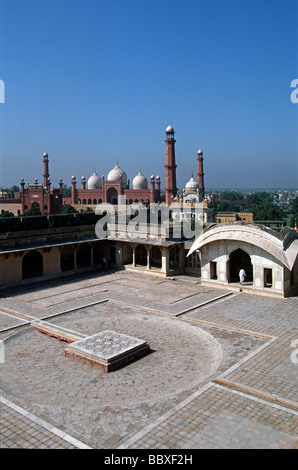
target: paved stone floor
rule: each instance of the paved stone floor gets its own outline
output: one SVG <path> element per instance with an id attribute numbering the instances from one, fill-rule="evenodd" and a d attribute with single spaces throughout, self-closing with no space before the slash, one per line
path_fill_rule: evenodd
<path id="1" fill-rule="evenodd" d="M 64 282 L 52 281 L 47 284 L 28 286 L 0 297 L 1 448 L 51 448 L 144 449 L 211 449 L 298 448 L 297 425 L 298 402 L 297 391 L 298 333 L 297 329 L 298 297 L 280 299 L 201 286 L 198 278 L 187 276 L 166 278 L 126 270 L 82 277 Z M 31 326 L 31 320 L 42 319 L 56 325 L 88 336 L 109 329 L 145 340 L 152 348 L 149 354 L 113 372 L 105 373 L 100 367 L 64 354 L 67 343 L 40 333 Z"/>

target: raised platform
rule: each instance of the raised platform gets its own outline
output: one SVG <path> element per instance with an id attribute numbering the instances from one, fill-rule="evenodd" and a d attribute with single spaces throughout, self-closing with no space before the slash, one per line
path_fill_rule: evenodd
<path id="1" fill-rule="evenodd" d="M 105 372 L 110 372 L 120 367 L 125 364 L 143 356 L 149 352 L 150 348 L 148 344 L 145 341 L 109 330 L 106 330 L 70 344 L 65 350 L 65 356 L 74 356 L 80 359 L 86 360 L 92 364 L 96 364 L 102 367 Z"/>

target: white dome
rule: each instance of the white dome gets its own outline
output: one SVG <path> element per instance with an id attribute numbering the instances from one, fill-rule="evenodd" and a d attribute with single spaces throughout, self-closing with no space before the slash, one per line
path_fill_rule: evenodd
<path id="1" fill-rule="evenodd" d="M 102 179 L 97 175 L 96 171 L 96 169 L 93 174 L 88 180 L 88 189 L 102 189 Z"/>
<path id="2" fill-rule="evenodd" d="M 170 125 L 169 125 L 166 130 L 166 133 L 174 133 L 174 130 L 172 126 Z"/>
<path id="3" fill-rule="evenodd" d="M 135 176 L 133 180 L 133 189 L 138 189 L 136 190 L 144 189 L 148 189 L 148 181 L 146 177 L 141 173 L 141 169 L 138 174 L 138 175 Z"/>
<path id="4" fill-rule="evenodd" d="M 193 175 L 190 180 L 186 183 L 185 189 L 190 190 L 195 190 L 199 189 L 199 184 L 193 179 Z"/>
<path id="5" fill-rule="evenodd" d="M 119 167 L 118 162 L 117 162 L 115 166 L 109 173 L 107 179 L 109 181 L 118 181 L 120 178 L 121 176 L 122 182 L 122 188 L 124 188 L 124 190 L 127 186 L 127 176 L 125 172 Z"/>

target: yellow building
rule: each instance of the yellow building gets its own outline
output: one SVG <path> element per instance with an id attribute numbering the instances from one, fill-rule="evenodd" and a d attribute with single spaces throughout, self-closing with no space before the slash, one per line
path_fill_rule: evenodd
<path id="1" fill-rule="evenodd" d="M 217 224 L 218 223 L 232 222 L 241 221 L 252 223 L 253 221 L 253 213 L 243 212 L 239 212 L 235 213 L 231 212 L 219 212 L 216 217 Z"/>

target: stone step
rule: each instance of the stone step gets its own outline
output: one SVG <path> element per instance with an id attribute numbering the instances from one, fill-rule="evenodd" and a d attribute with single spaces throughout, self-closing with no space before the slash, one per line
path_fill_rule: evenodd
<path id="1" fill-rule="evenodd" d="M 71 343 L 87 338 L 87 336 L 62 327 L 51 323 L 40 320 L 35 320 L 31 322 L 32 327 L 36 329 L 36 330 L 49 336 L 54 337 L 62 341 L 67 341 L 65 342 Z"/>

